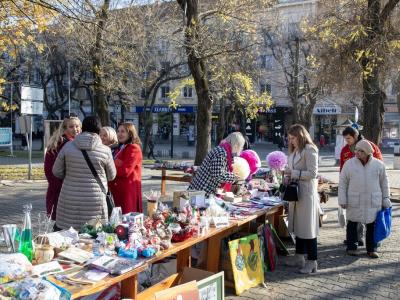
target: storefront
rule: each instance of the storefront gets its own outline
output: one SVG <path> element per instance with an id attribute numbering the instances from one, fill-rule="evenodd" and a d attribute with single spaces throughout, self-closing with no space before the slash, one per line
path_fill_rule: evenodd
<path id="1" fill-rule="evenodd" d="M 326 102 L 322 102 L 317 104 L 314 108 L 313 113 L 313 125 L 311 130 L 311 134 L 315 141 L 319 144 L 322 139 L 325 145 L 334 144 L 336 140 L 336 126 L 338 122 L 338 117 L 341 113 L 341 107 L 336 104 Z M 323 136 L 323 138 L 320 137 Z"/>
<path id="2" fill-rule="evenodd" d="M 186 140 L 189 134 L 189 130 L 195 129 L 197 106 L 179 106 L 174 110 L 168 106 L 154 106 L 152 109 L 153 122 L 152 131 L 153 135 L 157 137 L 160 141 L 164 140 L 166 141 L 170 139 L 171 130 L 174 136 L 180 137 L 184 140 Z M 144 135 L 144 106 L 133 107 L 132 112 L 138 116 L 138 126 L 140 130 L 140 134 Z M 146 111 L 150 111 L 149 106 Z"/>
<path id="3" fill-rule="evenodd" d="M 287 121 L 287 117 L 291 110 L 290 108 L 280 107 L 274 107 L 265 112 L 259 112 L 258 115 L 256 122 L 255 120 L 256 136 L 255 141 L 260 142 L 266 142 L 277 143 L 278 136 L 284 136 L 286 132 L 285 125 L 285 121 Z"/>

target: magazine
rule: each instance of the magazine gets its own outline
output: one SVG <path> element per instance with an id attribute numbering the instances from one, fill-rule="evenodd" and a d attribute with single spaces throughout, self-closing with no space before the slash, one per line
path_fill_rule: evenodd
<path id="1" fill-rule="evenodd" d="M 144 261 L 136 261 L 118 257 L 113 257 L 105 255 L 97 258 L 92 261 L 88 266 L 107 272 L 112 275 L 120 275 L 130 271 L 142 265 Z"/>

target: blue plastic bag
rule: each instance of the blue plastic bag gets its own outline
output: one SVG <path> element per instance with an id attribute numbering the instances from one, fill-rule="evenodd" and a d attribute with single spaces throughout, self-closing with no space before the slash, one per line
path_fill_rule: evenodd
<path id="1" fill-rule="evenodd" d="M 375 221 L 374 236 L 374 242 L 377 243 L 381 241 L 389 236 L 391 232 L 391 227 L 392 215 L 391 217 L 392 212 L 392 208 L 391 207 L 389 208 L 385 208 L 381 210 L 377 213 L 377 216 Z"/>

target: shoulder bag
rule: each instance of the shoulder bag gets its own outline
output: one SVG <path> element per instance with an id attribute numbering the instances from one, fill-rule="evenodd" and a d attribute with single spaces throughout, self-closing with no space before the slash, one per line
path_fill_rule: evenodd
<path id="1" fill-rule="evenodd" d="M 291 202 L 298 201 L 298 192 L 299 188 L 298 181 L 292 181 L 285 185 L 283 187 L 282 196 L 282 200 L 288 201 Z M 299 179 L 301 176 L 301 169 L 300 172 Z"/>
<path id="2" fill-rule="evenodd" d="M 288 184 L 282 186 L 281 196 L 282 200 L 283 200 L 290 202 L 294 202 L 299 200 L 298 197 L 298 190 L 299 188 L 298 181 L 291 180 Z M 301 169 L 299 175 L 299 181 L 301 177 Z M 295 154 L 293 157 L 293 165 L 294 167 L 294 162 Z"/>
<path id="3" fill-rule="evenodd" d="M 106 196 L 106 200 L 108 211 L 108 217 L 110 217 L 113 209 L 115 206 L 115 204 L 112 195 L 109 191 L 107 193 L 107 189 L 104 186 L 97 173 L 91 161 L 90 160 L 86 150 L 81 150 L 82 153 L 92 173 L 100 187 L 102 191 Z"/>

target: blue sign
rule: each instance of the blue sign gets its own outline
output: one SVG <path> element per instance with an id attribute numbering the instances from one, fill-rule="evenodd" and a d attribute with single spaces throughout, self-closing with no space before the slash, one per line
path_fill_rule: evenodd
<path id="1" fill-rule="evenodd" d="M 195 106 L 179 106 L 174 110 L 168 106 L 154 106 L 152 110 L 152 113 L 166 113 L 170 112 L 179 113 L 196 113 L 197 111 L 197 107 Z M 144 112 L 144 106 L 137 106 L 135 107 L 135 111 L 136 113 L 140 113 Z M 150 107 L 145 108 L 148 112 L 150 111 Z"/>
<path id="2" fill-rule="evenodd" d="M 12 129 L 10 128 L 0 128 L 0 146 L 11 146 L 12 144 Z"/>

